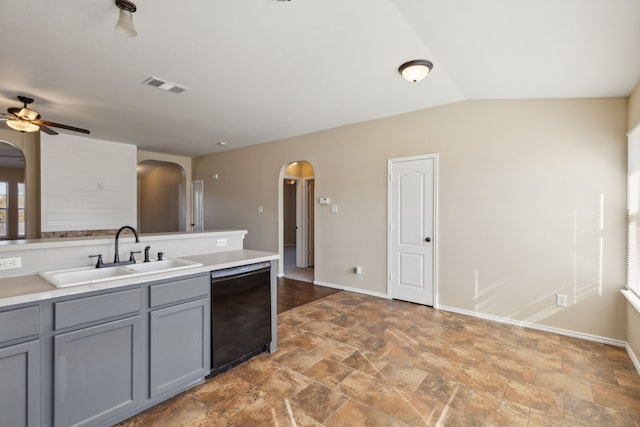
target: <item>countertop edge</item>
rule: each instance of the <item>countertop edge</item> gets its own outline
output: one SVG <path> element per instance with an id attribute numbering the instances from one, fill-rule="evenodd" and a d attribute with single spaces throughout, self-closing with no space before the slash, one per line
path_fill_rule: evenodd
<path id="1" fill-rule="evenodd" d="M 279 259 L 279 255 L 275 253 L 242 249 L 239 250 L 178 257 L 180 258 L 202 263 L 202 266 L 185 269 L 150 274 L 108 281 L 65 288 L 56 288 L 36 274 L 4 278 L 0 279 L 0 308 L 15 305 L 43 301 L 64 296 L 78 295 L 89 292 L 111 289 L 155 281 L 196 274 L 248 264 Z"/>

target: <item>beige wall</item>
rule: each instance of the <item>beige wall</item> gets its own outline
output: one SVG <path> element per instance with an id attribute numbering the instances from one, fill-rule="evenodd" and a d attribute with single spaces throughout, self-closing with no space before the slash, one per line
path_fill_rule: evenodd
<path id="1" fill-rule="evenodd" d="M 184 208 L 185 203 L 181 198 L 181 187 L 186 181 L 181 167 L 173 163 L 157 166 L 142 178 L 137 180 L 139 187 L 139 220 L 138 225 L 140 233 L 154 233 L 184 231 L 180 229 L 180 209 Z"/>
<path id="2" fill-rule="evenodd" d="M 26 238 L 40 238 L 40 141 L 39 132 L 33 133 L 23 133 L 12 130 L 0 128 L 0 140 L 6 141 L 11 143 L 21 150 L 25 158 L 25 183 L 27 203 L 26 208 Z"/>
<path id="3" fill-rule="evenodd" d="M 328 206 L 316 204 L 315 280 L 355 288 L 372 293 L 387 294 L 387 161 L 391 158 L 439 152 L 439 305 L 616 339 L 624 339 L 624 305 L 619 291 L 625 284 L 625 220 L 627 100 L 623 99 L 468 101 L 193 159 L 194 179 L 205 179 L 205 228 L 248 228 L 245 248 L 278 251 L 279 198 L 282 168 L 291 161 L 308 160 L 314 168 L 316 197 L 330 197 L 339 213 L 331 214 Z M 571 307 L 555 310 L 555 293 L 570 294 Z M 362 265 L 363 275 L 352 274 L 353 266 Z M 207 179 L 213 173 L 220 174 L 220 180 Z M 264 206 L 264 214 L 257 213 L 257 206 Z"/>
<path id="4" fill-rule="evenodd" d="M 627 335 L 626 340 L 629 348 L 637 361 L 640 353 L 640 313 L 635 309 L 631 303 L 627 302 L 627 315 L 626 319 Z"/>
<path id="5" fill-rule="evenodd" d="M 137 162 L 139 163 L 146 160 L 159 161 L 176 164 L 183 169 L 186 181 L 185 186 L 186 207 L 185 220 L 185 231 L 190 231 L 191 229 L 190 225 L 192 222 L 192 204 L 191 197 L 192 185 L 190 179 L 192 175 L 192 159 L 188 157 L 158 153 L 142 150 L 137 150 Z"/>

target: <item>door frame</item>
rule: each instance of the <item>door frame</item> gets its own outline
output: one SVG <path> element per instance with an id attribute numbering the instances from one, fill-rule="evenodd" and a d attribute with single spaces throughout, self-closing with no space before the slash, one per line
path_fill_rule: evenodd
<path id="1" fill-rule="evenodd" d="M 438 270 L 439 258 L 439 218 L 438 214 L 439 210 L 438 202 L 439 198 L 439 183 L 438 179 L 439 173 L 439 157 L 438 153 L 428 154 L 413 156 L 388 159 L 387 178 L 387 298 L 391 300 L 391 232 L 392 226 L 391 222 L 392 214 L 392 167 L 395 162 L 399 162 L 415 160 L 422 160 L 433 159 L 433 235 L 432 239 L 433 245 L 433 269 L 432 273 L 433 287 L 433 309 L 439 308 L 438 287 L 438 280 L 439 274 Z"/>

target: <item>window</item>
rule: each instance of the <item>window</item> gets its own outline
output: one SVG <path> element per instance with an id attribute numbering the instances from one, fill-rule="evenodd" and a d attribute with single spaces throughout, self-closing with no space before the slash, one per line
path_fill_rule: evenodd
<path id="1" fill-rule="evenodd" d="M 18 237 L 23 238 L 25 237 L 25 214 L 26 200 L 25 183 L 17 183 L 17 189 L 18 223 Z"/>
<path id="2" fill-rule="evenodd" d="M 9 207 L 8 198 L 8 182 L 0 182 L 0 237 L 8 237 L 8 205 Z"/>
<path id="3" fill-rule="evenodd" d="M 628 134 L 628 151 L 627 214 L 628 241 L 627 262 L 627 285 L 636 295 L 640 296 L 640 128 L 637 127 Z"/>

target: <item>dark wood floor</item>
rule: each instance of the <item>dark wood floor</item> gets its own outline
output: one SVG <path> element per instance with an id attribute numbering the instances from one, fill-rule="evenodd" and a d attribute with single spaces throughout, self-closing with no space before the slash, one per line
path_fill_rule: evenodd
<path id="1" fill-rule="evenodd" d="M 311 283 L 280 277 L 278 280 L 278 313 L 280 313 L 327 296 L 341 291 L 336 289 L 315 285 Z"/>

